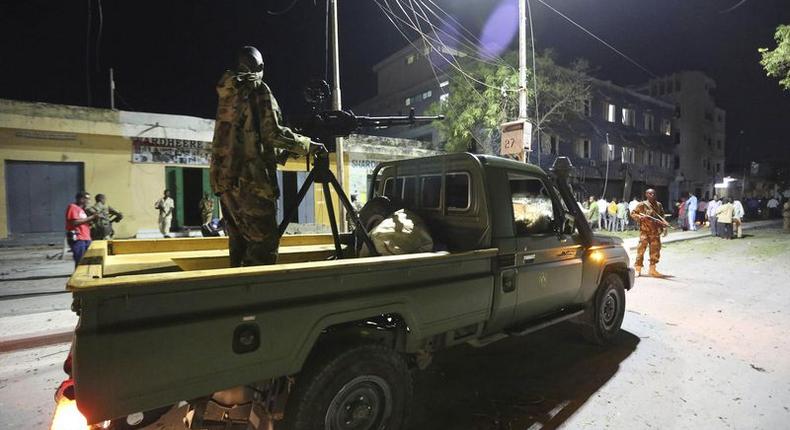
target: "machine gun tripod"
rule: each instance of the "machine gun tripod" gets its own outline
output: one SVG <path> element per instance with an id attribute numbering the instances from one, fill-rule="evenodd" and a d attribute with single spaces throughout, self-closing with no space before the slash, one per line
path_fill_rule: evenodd
<path id="1" fill-rule="evenodd" d="M 330 184 L 334 189 L 340 202 L 344 207 L 355 226 L 354 232 L 361 241 L 365 244 L 372 255 L 378 255 L 365 227 L 361 222 L 358 214 L 349 200 L 338 180 L 329 168 L 329 152 L 321 151 L 313 154 L 313 166 L 298 193 L 295 204 L 289 209 L 279 226 L 279 235 L 283 235 L 288 225 L 295 214 L 310 188 L 315 183 L 321 184 L 330 222 L 335 249 L 335 259 L 342 259 L 342 250 L 337 222 L 330 191 Z"/>

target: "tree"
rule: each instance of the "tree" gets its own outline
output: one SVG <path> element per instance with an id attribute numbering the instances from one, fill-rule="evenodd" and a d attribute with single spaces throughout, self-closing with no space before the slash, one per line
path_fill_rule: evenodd
<path id="1" fill-rule="evenodd" d="M 776 48 L 772 50 L 765 48 L 760 48 L 759 51 L 762 57 L 760 63 L 764 68 L 768 76 L 778 78 L 780 83 L 786 90 L 790 90 L 790 25 L 780 25 L 776 30 L 774 37 L 777 43 Z"/>
<path id="2" fill-rule="evenodd" d="M 496 154 L 498 150 L 499 127 L 502 123 L 516 119 L 518 115 L 518 72 L 515 65 L 516 54 L 509 54 L 504 59 L 504 63 L 495 65 L 477 62 L 460 63 L 462 71 L 456 70 L 450 74 L 449 96 L 445 101 L 434 104 L 428 111 L 432 113 L 445 115 L 445 120 L 437 122 L 436 126 L 446 140 L 445 149 L 449 151 L 464 151 L 473 144 L 482 152 Z M 535 132 L 549 128 L 571 118 L 577 118 L 581 115 L 584 101 L 590 98 L 590 80 L 588 74 L 588 64 L 582 60 L 576 60 L 568 68 L 557 65 L 553 52 L 548 51 L 536 58 L 537 66 L 538 106 L 539 116 L 535 117 L 535 104 L 531 70 L 528 71 L 528 114 Z"/>

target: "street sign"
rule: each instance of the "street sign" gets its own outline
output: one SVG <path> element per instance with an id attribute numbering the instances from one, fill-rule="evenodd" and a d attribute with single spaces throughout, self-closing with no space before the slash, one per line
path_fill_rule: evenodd
<path id="1" fill-rule="evenodd" d="M 525 151 L 531 151 L 532 125 L 525 120 L 517 120 L 511 122 L 505 123 L 501 125 L 501 138 L 500 155 L 511 155 L 522 156 Z"/>

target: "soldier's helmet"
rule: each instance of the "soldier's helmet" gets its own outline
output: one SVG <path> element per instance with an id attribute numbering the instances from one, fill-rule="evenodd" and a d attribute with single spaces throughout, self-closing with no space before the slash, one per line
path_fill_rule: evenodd
<path id="1" fill-rule="evenodd" d="M 238 72 L 255 73 L 263 73 L 264 64 L 262 56 L 259 50 L 252 46 L 245 46 L 240 49 L 238 55 Z"/>

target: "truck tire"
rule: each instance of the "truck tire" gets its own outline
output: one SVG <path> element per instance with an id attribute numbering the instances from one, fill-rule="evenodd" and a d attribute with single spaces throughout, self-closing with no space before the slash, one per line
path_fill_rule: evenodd
<path id="1" fill-rule="evenodd" d="M 296 379 L 295 389 L 287 403 L 284 420 L 277 426 L 277 430 L 341 430 L 345 429 L 366 430 L 396 430 L 404 428 L 413 390 L 411 375 L 403 358 L 390 348 L 381 345 L 369 344 L 359 346 L 333 354 L 318 354 Z"/>
<path id="2" fill-rule="evenodd" d="M 610 345 L 619 331 L 622 323 L 625 311 L 625 291 L 622 278 L 614 273 L 606 273 L 603 277 L 594 297 L 591 305 L 586 314 L 586 323 L 584 327 L 584 335 L 587 340 L 598 345 Z"/>

